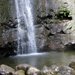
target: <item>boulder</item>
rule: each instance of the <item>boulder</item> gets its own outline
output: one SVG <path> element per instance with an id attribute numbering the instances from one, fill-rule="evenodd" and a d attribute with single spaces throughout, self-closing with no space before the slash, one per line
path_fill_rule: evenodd
<path id="1" fill-rule="evenodd" d="M 14 75 L 25 75 L 25 71 L 23 70 L 20 70 L 16 71 Z"/>
<path id="2" fill-rule="evenodd" d="M 67 66 L 63 66 L 59 67 L 58 75 L 59 74 L 60 75 L 75 75 L 75 71 L 71 68 Z"/>
<path id="3" fill-rule="evenodd" d="M 41 72 L 41 75 L 75 75 L 75 70 L 74 70 L 71 68 L 67 66 L 61 66 L 53 65 L 49 67 L 45 66 Z"/>
<path id="4" fill-rule="evenodd" d="M 3 75 L 7 75 L 5 74 L 11 75 L 15 73 L 15 70 L 12 68 L 6 65 L 2 64 L 0 67 L 0 74 Z"/>
<path id="5" fill-rule="evenodd" d="M 28 75 L 37 74 L 40 70 L 37 69 L 37 68 L 30 66 L 32 65 L 25 64 L 21 64 L 17 66 L 16 65 L 16 70 L 24 70 L 26 72 L 24 73 Z"/>
<path id="6" fill-rule="evenodd" d="M 42 70 L 41 71 L 41 75 L 54 75 L 55 73 L 54 72 L 50 67 L 44 66 Z"/>
<path id="7" fill-rule="evenodd" d="M 27 72 L 27 75 L 36 75 L 41 71 L 39 70 L 38 69 L 34 67 L 30 67 Z"/>
<path id="8" fill-rule="evenodd" d="M 31 65 L 25 64 L 21 64 L 16 66 L 16 70 L 24 70 L 25 71 L 29 69 L 30 66 L 31 68 Z"/>
<path id="9" fill-rule="evenodd" d="M 55 65 L 51 65 L 51 67 L 50 67 L 52 71 L 57 72 L 59 71 L 59 66 Z"/>
<path id="10" fill-rule="evenodd" d="M 75 71 L 75 62 L 71 62 L 69 65 L 69 67 L 73 68 Z"/>

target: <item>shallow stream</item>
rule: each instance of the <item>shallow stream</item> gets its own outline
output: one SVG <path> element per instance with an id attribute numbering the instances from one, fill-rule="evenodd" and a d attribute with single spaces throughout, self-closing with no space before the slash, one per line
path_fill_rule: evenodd
<path id="1" fill-rule="evenodd" d="M 68 52 L 70 51 L 66 52 L 55 52 L 41 53 L 32 54 L 20 55 L 16 56 L 7 58 L 0 58 L 0 64 L 4 64 L 8 65 L 12 67 L 14 67 L 19 64 L 25 64 L 23 63 L 29 64 L 36 67 L 41 69 L 42 67 L 46 65 L 49 66 L 54 64 L 57 65 L 68 65 L 70 62 L 75 61 L 75 52 L 73 51 Z"/>

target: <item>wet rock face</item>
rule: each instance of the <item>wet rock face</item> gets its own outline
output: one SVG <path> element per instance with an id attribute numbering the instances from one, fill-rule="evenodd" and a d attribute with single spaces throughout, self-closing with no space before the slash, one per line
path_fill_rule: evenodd
<path id="1" fill-rule="evenodd" d="M 75 43 L 75 25 L 74 27 L 75 23 L 75 13 L 74 9 L 75 10 L 73 5 L 75 5 L 74 2 L 74 0 L 68 0 L 70 1 L 64 0 L 66 1 L 56 0 L 58 1 L 54 0 L 32 0 L 33 11 L 34 21 L 35 31 L 36 35 L 36 39 L 37 47 L 39 52 L 46 51 L 57 50 L 61 51 L 65 50 L 65 47 L 67 50 L 67 47 L 71 48 L 75 49 L 75 48 L 73 48 Z M 11 5 L 12 9 L 10 13 L 9 9 L 11 8 L 9 8 L 7 11 L 6 8 L 10 7 L 10 3 L 9 0 L 8 1 L 6 0 L 1 0 L 0 2 L 0 6 L 4 7 L 0 9 L 2 14 L 2 15 L 0 19 L 0 46 L 1 50 L 0 51 L 1 53 L 0 54 L 4 56 L 7 54 L 7 55 L 11 55 L 10 52 L 14 53 L 16 49 L 17 45 L 18 44 L 14 45 L 13 43 L 14 41 L 17 42 L 17 25 L 18 23 L 16 22 L 15 9 L 14 1 L 12 1 Z M 28 39 L 26 38 L 25 37 L 26 44 Z M 7 51 L 5 51 L 5 47 L 6 49 L 10 49 Z M 8 2 L 7 5 L 5 5 L 6 1 Z M 27 29 L 26 31 L 26 36 L 27 34 Z M 3 13 L 4 13 L 6 14 L 3 15 Z M 8 46 L 12 45 L 11 46 L 11 47 Z M 14 14 L 11 14 L 12 13 Z M 10 50 L 11 49 L 11 52 Z M 2 52 L 3 51 L 5 52 Z"/>
<path id="2" fill-rule="evenodd" d="M 40 52 L 41 51 L 45 51 L 56 50 L 60 51 L 67 50 L 69 47 L 72 51 L 73 48 L 75 50 L 74 46 L 75 42 L 75 37 L 74 39 L 75 35 L 75 32 L 74 34 L 75 30 L 74 26 L 75 22 L 74 13 L 73 14 L 74 10 L 74 9 L 72 5 L 74 1 L 72 0 L 70 4 L 69 1 L 65 0 L 66 1 L 61 1 L 57 0 L 57 2 L 54 0 L 49 0 L 51 1 L 45 0 L 40 0 L 42 1 L 38 1 L 38 5 L 39 5 L 37 8 L 36 19 L 36 23 L 35 21 L 36 27 L 35 25 L 36 29 L 36 34 L 37 42 L 37 46 Z M 71 45 L 68 44 L 71 43 Z"/>
<path id="3" fill-rule="evenodd" d="M 0 57 L 5 56 L 15 55 L 16 54 L 17 46 L 17 22 L 12 20 L 9 20 L 9 21 L 1 23 L 0 24 L 0 34 L 1 32 L 0 37 Z"/>
<path id="4" fill-rule="evenodd" d="M 12 3 L 14 2 L 12 1 L 12 3 L 11 3 L 11 0 L 2 0 L 0 1 L 0 57 L 3 57 L 4 56 L 14 55 L 17 49 L 16 49 L 16 46 L 17 46 L 17 23 L 15 18 L 13 19 L 13 15 L 12 15 L 12 12 L 14 8 L 14 6 L 13 6 L 13 9 L 11 8 Z M 12 10 L 11 10 L 12 9 Z M 15 11 L 15 10 L 14 10 Z M 14 14 L 15 14 L 15 13 Z M 16 16 L 15 16 L 16 17 Z"/>

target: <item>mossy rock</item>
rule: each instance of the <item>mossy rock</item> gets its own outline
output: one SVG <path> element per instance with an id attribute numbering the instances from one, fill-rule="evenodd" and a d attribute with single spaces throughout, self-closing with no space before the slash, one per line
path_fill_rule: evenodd
<path id="1" fill-rule="evenodd" d="M 19 70 L 15 72 L 15 75 L 25 75 L 25 71 L 23 70 Z"/>
<path id="2" fill-rule="evenodd" d="M 69 67 L 73 68 L 75 71 L 75 62 L 71 62 L 69 65 Z"/>

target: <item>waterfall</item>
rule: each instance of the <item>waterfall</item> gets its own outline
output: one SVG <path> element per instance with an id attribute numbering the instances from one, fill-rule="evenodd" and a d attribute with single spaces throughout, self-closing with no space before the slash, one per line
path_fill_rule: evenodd
<path id="1" fill-rule="evenodd" d="M 37 51 L 36 43 L 35 34 L 35 28 L 33 23 L 33 19 L 32 10 L 31 2 L 30 1 L 32 0 L 15 0 L 16 12 L 18 25 L 17 30 L 18 30 L 17 34 L 18 38 L 18 49 L 17 47 L 18 51 L 18 54 L 32 53 L 36 53 Z M 28 38 L 28 42 L 27 40 Z"/>

